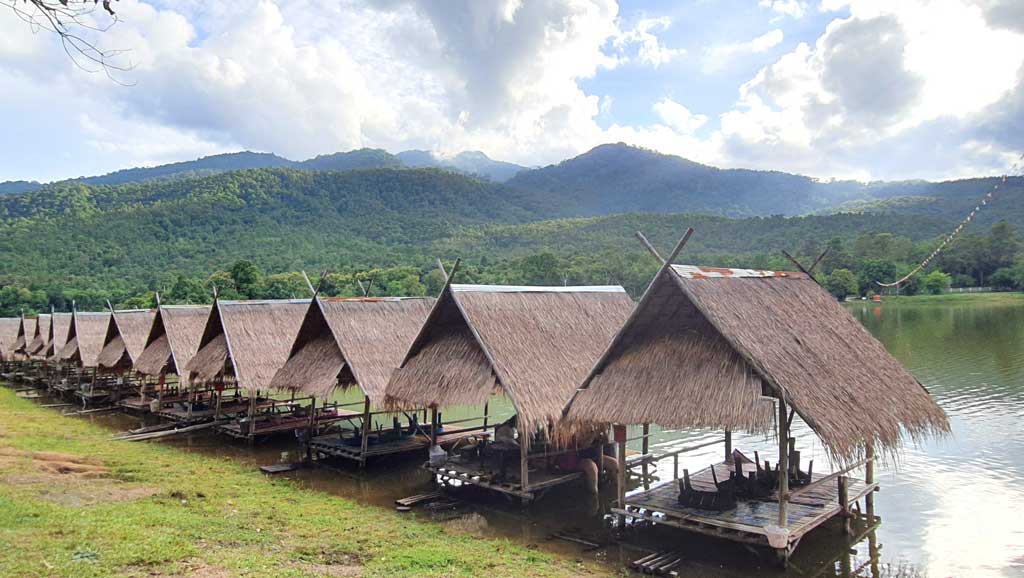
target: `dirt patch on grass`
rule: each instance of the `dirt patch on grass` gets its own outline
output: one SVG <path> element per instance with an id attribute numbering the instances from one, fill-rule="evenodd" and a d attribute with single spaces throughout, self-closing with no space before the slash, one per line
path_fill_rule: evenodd
<path id="1" fill-rule="evenodd" d="M 333 578 L 357 578 L 363 576 L 363 570 L 362 566 L 356 565 L 339 565 L 317 564 L 304 564 L 296 567 L 305 573 L 318 577 Z"/>
<path id="2" fill-rule="evenodd" d="M 31 486 L 38 489 L 40 498 L 57 504 L 69 506 L 84 506 L 102 503 L 134 500 L 154 495 L 159 490 L 142 487 L 132 487 L 110 477 L 110 470 L 99 461 L 74 455 L 54 452 L 31 452 L 8 448 L 0 448 L 0 467 L 16 465 L 20 472 L 2 477 L 0 481 L 13 486 Z"/>

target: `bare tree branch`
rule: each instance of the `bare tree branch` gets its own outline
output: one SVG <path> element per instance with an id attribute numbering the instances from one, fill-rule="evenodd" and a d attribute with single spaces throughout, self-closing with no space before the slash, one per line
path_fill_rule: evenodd
<path id="1" fill-rule="evenodd" d="M 97 72 L 102 71 L 115 82 L 123 83 L 111 74 L 116 71 L 125 72 L 134 68 L 131 63 L 124 64 L 117 59 L 130 51 L 104 49 L 85 36 L 95 33 L 106 32 L 120 20 L 112 7 L 112 0 L 0 0 L 0 7 L 10 8 L 16 16 L 29 25 L 33 32 L 44 30 L 54 33 L 59 37 L 63 50 L 76 66 L 88 72 Z M 109 22 L 103 25 L 96 25 L 93 15 L 100 8 Z"/>

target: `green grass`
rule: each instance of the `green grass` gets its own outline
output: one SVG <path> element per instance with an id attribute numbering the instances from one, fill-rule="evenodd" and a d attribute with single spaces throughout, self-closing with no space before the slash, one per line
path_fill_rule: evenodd
<path id="1" fill-rule="evenodd" d="M 1024 293 L 1018 292 L 989 292 L 985 293 L 953 293 L 937 295 L 891 296 L 883 296 L 883 302 L 890 302 L 902 304 L 926 304 L 937 303 L 960 304 L 976 303 L 983 304 L 1024 304 Z"/>
<path id="2" fill-rule="evenodd" d="M 387 510 L 304 489 L 289 481 L 267 477 L 231 459 L 183 453 L 159 444 L 111 442 L 109 430 L 78 419 L 64 417 L 16 397 L 10 389 L 0 389 L 0 576 L 140 577 L 145 576 L 304 576 L 337 575 L 340 567 L 365 576 L 553 576 L 606 575 L 610 570 L 539 552 L 507 540 L 474 537 Z M 109 478 L 86 480 L 72 474 L 41 474 L 32 458 L 11 456 L 12 450 L 61 452 L 99 461 L 110 469 Z M 91 505 L 66 505 L 52 495 L 90 487 L 150 491 L 149 495 L 124 501 L 100 501 Z"/>

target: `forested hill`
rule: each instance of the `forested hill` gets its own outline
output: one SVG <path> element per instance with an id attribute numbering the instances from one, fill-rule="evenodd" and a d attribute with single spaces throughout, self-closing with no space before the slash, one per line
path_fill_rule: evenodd
<path id="1" fill-rule="evenodd" d="M 587 216 L 634 212 L 678 213 L 686 212 L 737 217 L 780 215 L 791 216 L 844 210 L 928 214 L 943 218 L 961 218 L 998 180 L 994 178 L 943 182 L 911 181 L 864 183 L 853 181 L 823 181 L 783 172 L 716 168 L 684 159 L 618 143 L 599 146 L 586 153 L 555 165 L 519 173 L 507 182 L 509 186 L 555 196 L 568 213 Z M 1009 192 L 1020 200 L 1021 180 L 1017 179 L 1016 191 Z M 1024 203 L 1018 203 L 1017 209 L 1024 212 Z"/>

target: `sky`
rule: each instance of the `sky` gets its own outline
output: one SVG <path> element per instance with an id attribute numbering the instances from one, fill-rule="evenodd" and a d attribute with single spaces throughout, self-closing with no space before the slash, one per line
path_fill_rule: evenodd
<path id="1" fill-rule="evenodd" d="M 107 31 L 88 36 L 104 49 L 124 51 L 115 62 L 132 69 L 107 75 L 76 68 L 52 33 L 28 28 L 0 1 L 0 128 L 0 181 L 21 179 L 45 181 L 178 161 L 238 150 L 270 151 L 295 160 L 366 146 L 389 150 L 426 149 L 448 154 L 479 149 L 493 158 L 534 166 L 556 163 L 607 142 L 625 142 L 717 166 L 778 170 L 825 178 L 934 180 L 1007 173 L 1024 151 L 1024 3 L 1017 0 L 688 0 L 671 2 L 592 0 L 118 0 L 118 22 Z M 100 27 L 110 20 L 99 11 L 92 16 Z"/>

